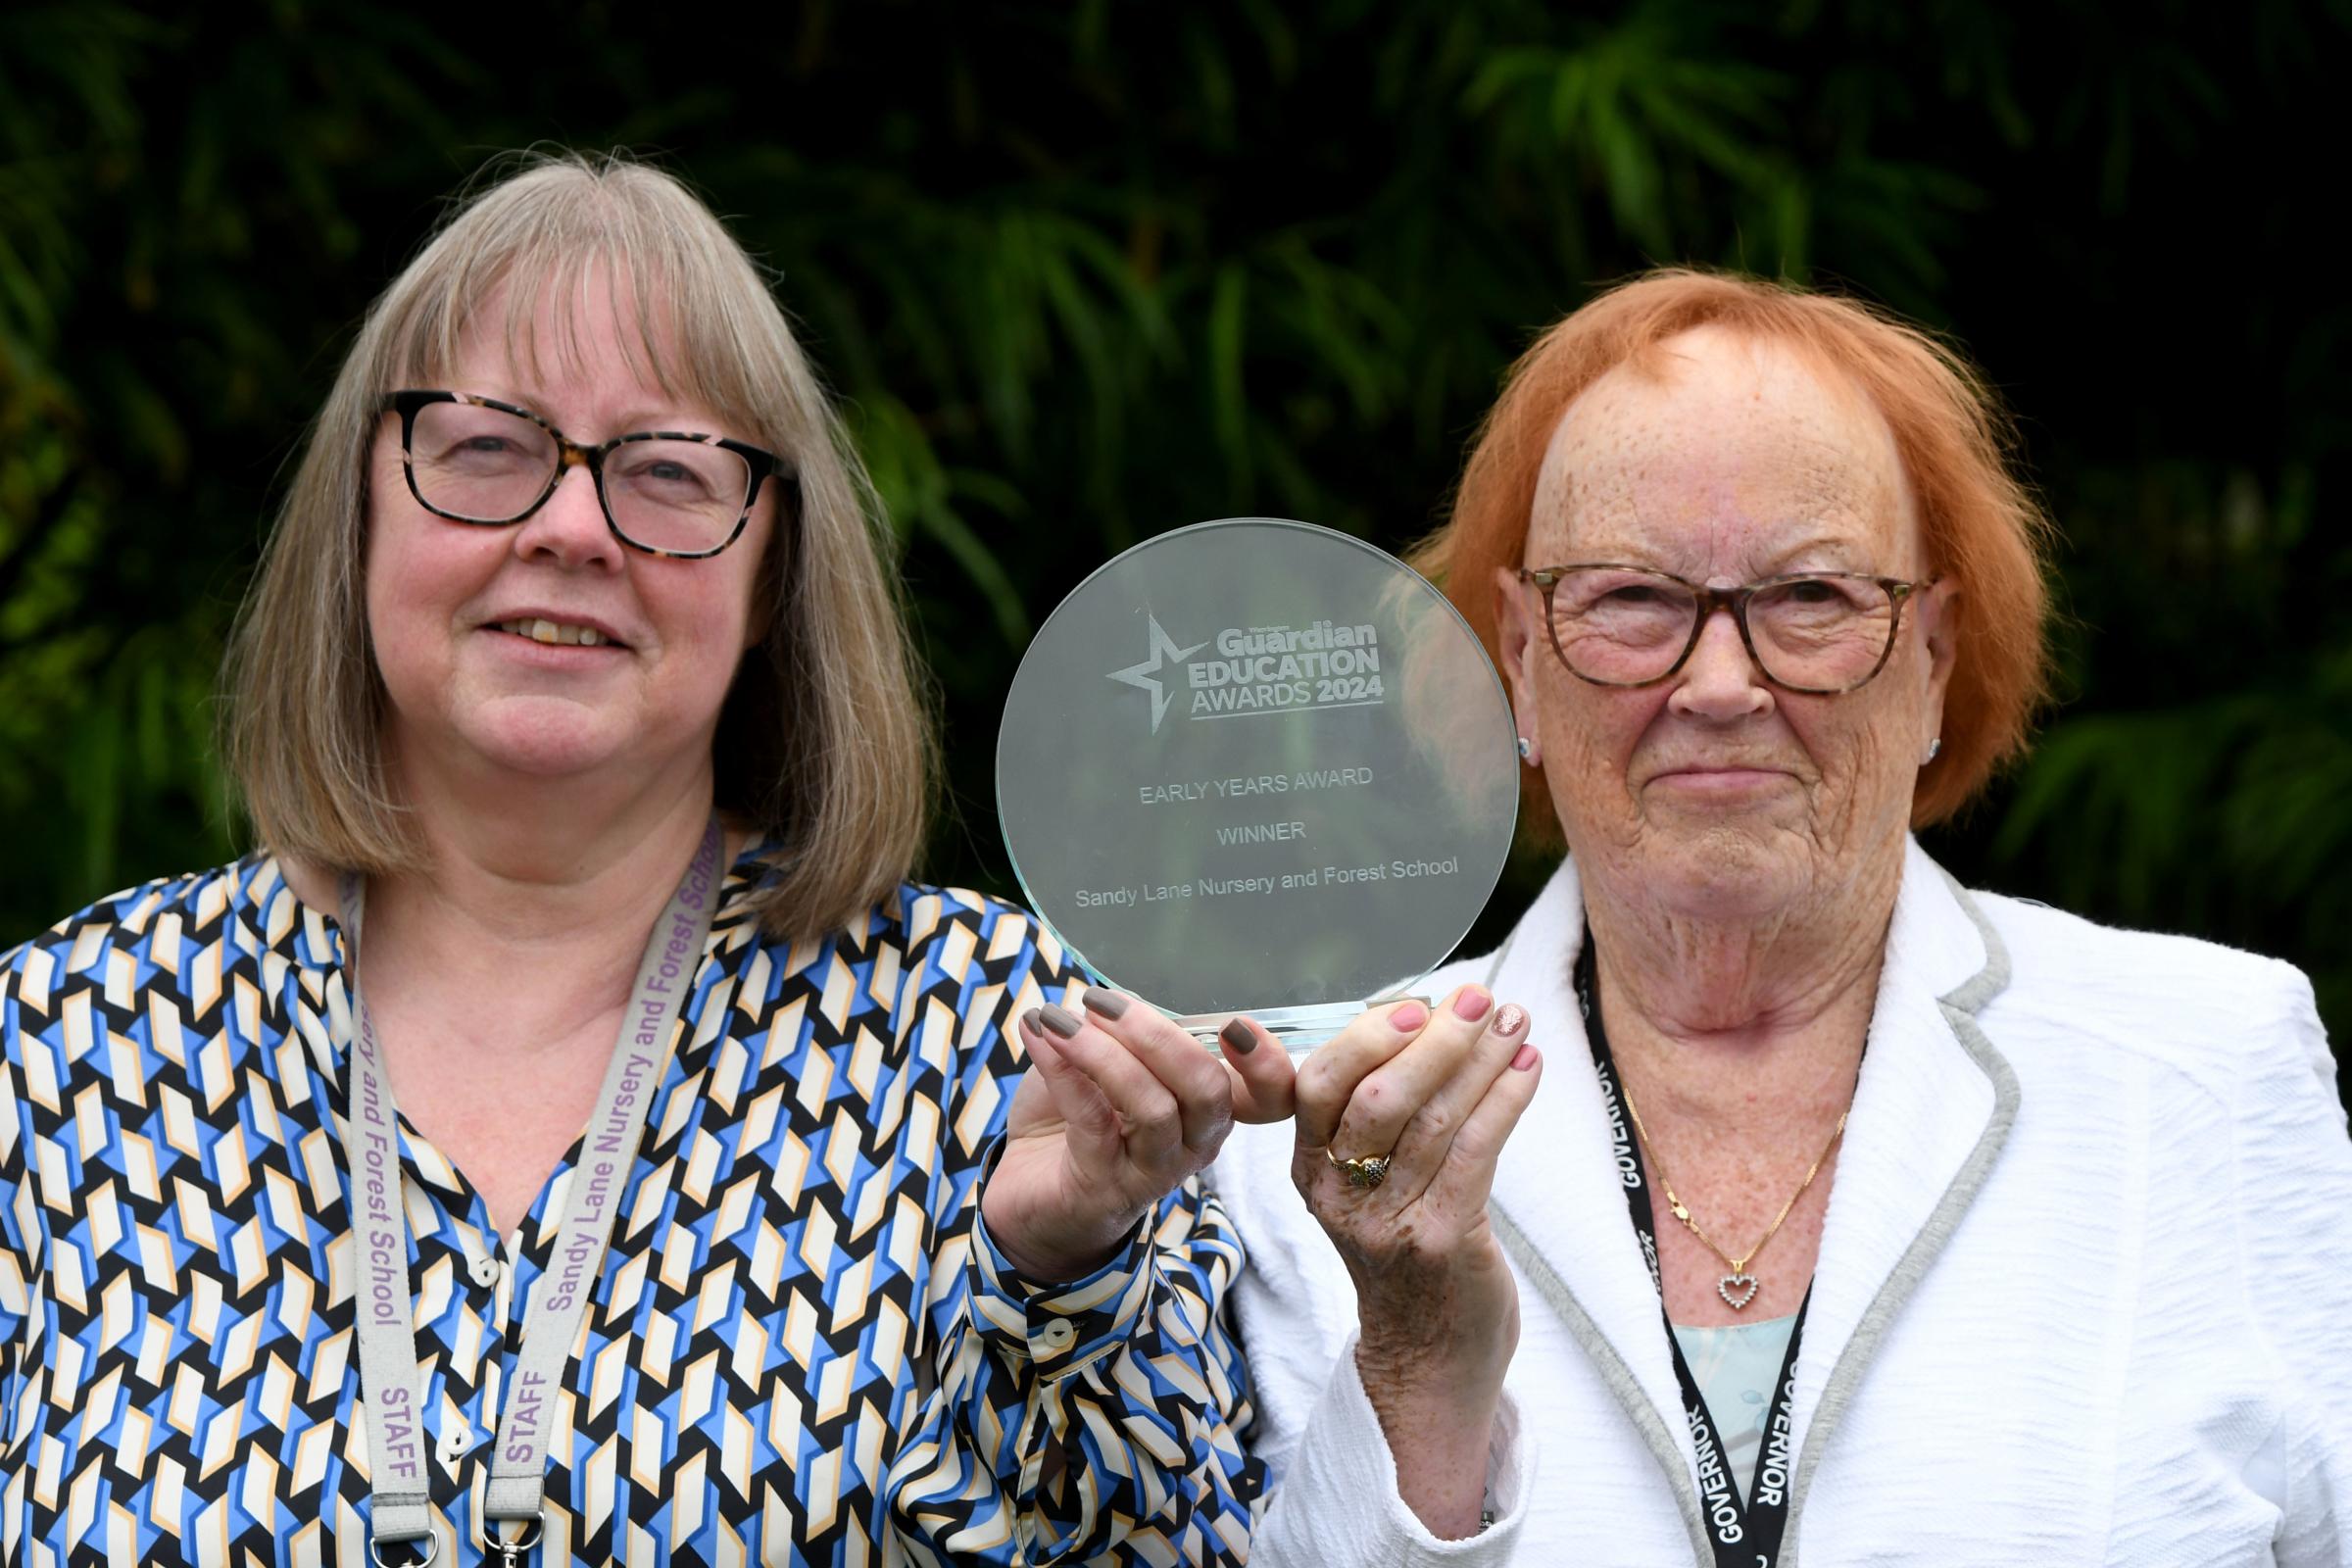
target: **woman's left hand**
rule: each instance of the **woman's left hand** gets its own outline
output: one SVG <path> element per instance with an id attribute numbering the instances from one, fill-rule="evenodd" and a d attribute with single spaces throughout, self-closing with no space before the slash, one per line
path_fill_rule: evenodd
<path id="1" fill-rule="evenodd" d="M 1288 1055 L 1260 1029 L 1239 1017 L 1219 1033 L 1224 1054 L 1212 1054 L 1179 1025 L 1136 999 L 1099 986 L 1084 993 L 1083 1015 L 1053 1004 L 1029 1010 L 1018 1023 L 1034 1069 L 1023 1076 L 1008 1114 L 1007 1146 L 981 1198 L 982 1214 L 992 1238 L 1024 1276 L 1044 1284 L 1076 1280 L 1103 1265 L 1124 1246 L 1147 1210 L 1215 1156 L 1234 1121 L 1280 1121 L 1292 1113 L 1294 1071 Z"/>

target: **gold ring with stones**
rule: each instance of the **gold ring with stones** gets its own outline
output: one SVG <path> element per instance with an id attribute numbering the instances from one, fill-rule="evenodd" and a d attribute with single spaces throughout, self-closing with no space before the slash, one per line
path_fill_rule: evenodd
<path id="1" fill-rule="evenodd" d="M 1327 1148 L 1326 1156 L 1330 1164 L 1344 1174 L 1351 1188 L 1368 1191 L 1377 1188 L 1386 1180 L 1391 1164 L 1391 1156 L 1385 1155 L 1362 1156 L 1343 1159 Z"/>

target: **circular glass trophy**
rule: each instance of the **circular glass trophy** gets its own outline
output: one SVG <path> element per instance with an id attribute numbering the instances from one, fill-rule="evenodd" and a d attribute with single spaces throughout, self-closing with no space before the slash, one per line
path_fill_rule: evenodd
<path id="1" fill-rule="evenodd" d="M 1073 590 L 1035 635 L 1010 688 L 1000 734 L 997 773 L 1001 827 L 1030 906 L 1091 972 L 1178 1017 L 1207 1044 L 1230 1015 L 1246 1011 L 1294 1052 L 1329 1039 L 1370 1001 L 1402 993 L 1447 956 L 1485 906 L 1504 862 L 1514 827 L 1519 772 L 1514 722 L 1496 673 L 1468 625 L 1432 585 L 1398 560 L 1351 536 L 1297 521 L 1240 517 L 1176 529 L 1117 556 Z"/>

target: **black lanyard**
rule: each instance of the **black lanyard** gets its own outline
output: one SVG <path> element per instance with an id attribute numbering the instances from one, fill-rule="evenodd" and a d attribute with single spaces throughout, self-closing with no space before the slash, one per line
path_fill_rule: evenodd
<path id="1" fill-rule="evenodd" d="M 1618 1083 L 1599 1006 L 1592 943 L 1588 939 L 1575 970 L 1578 998 L 1615 1143 L 1615 1153 L 1631 1215 L 1653 1284 L 1658 1288 L 1670 1349 L 1696 1456 L 1699 1501 L 1718 1568 L 1771 1568 L 1779 1556 L 1788 1519 L 1793 1376 L 1811 1287 L 1792 1323 L 1768 1414 L 1763 1452 L 1744 1506 L 1734 1483 L 1716 1428 L 1665 1310 L 1653 1213 L 1640 1151 Z"/>

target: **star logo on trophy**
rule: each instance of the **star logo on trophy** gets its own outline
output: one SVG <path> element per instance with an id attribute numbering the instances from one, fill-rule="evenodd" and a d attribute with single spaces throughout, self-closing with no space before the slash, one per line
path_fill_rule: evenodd
<path id="1" fill-rule="evenodd" d="M 1204 641 L 1187 648 L 1177 646 L 1153 616 L 1148 613 L 1151 652 L 1143 662 L 1109 673 L 1107 677 L 1150 693 L 1152 700 L 1152 733 L 1156 734 L 1171 699 L 1157 673 L 1170 663 L 1179 665 L 1207 645 Z"/>

